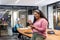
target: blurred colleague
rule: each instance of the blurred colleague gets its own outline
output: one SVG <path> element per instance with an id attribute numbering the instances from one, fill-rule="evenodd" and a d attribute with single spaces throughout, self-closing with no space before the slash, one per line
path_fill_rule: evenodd
<path id="1" fill-rule="evenodd" d="M 17 24 L 15 24 L 14 29 L 13 29 L 15 33 L 19 33 L 18 38 L 21 38 L 22 34 L 18 32 L 18 28 L 23 28 L 23 26 L 20 21 L 19 19 L 17 22 Z"/>
<path id="2" fill-rule="evenodd" d="M 16 23 L 14 27 L 14 31 L 18 32 L 17 31 L 18 28 L 23 28 L 23 26 L 20 21 L 17 21 L 17 25 Z"/>
<path id="3" fill-rule="evenodd" d="M 31 40 L 45 40 L 46 36 L 46 30 L 48 25 L 48 21 L 41 11 L 39 10 L 35 10 L 33 11 L 34 15 L 34 22 L 32 23 L 30 19 L 29 22 L 31 28 L 33 32 L 33 36 L 32 36 Z"/>

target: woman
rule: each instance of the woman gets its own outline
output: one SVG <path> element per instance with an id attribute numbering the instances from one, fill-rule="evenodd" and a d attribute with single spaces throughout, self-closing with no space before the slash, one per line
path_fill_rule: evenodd
<path id="1" fill-rule="evenodd" d="M 33 11 L 34 15 L 34 20 L 33 25 L 31 21 L 29 21 L 30 26 L 33 32 L 33 36 L 31 40 L 45 40 L 46 36 L 46 30 L 48 25 L 48 21 L 40 10 L 35 10 Z"/>

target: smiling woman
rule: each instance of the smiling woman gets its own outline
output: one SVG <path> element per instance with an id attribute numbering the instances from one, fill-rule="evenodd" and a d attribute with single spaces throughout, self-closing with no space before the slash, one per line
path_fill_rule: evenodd
<path id="1" fill-rule="evenodd" d="M 45 40 L 46 36 L 46 30 L 48 25 L 48 21 L 46 17 L 43 15 L 42 11 L 38 10 L 34 10 L 33 12 L 34 16 L 34 20 L 32 24 L 32 21 L 27 22 L 29 23 L 33 33 L 33 35 L 31 40 Z"/>

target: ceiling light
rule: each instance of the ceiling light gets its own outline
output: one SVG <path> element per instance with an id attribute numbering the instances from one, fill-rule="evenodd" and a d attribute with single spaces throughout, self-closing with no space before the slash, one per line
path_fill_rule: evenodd
<path id="1" fill-rule="evenodd" d="M 42 0 L 37 2 L 34 4 L 38 4 L 46 0 Z"/>
<path id="2" fill-rule="evenodd" d="M 21 0 L 18 0 L 14 3 L 17 3 Z"/>

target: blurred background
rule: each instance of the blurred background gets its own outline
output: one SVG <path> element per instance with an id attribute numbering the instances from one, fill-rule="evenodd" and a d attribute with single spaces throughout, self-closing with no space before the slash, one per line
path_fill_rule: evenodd
<path id="1" fill-rule="evenodd" d="M 24 27 L 28 27 L 28 23 L 27 22 L 29 16 L 31 19 L 31 17 L 33 13 L 32 14 L 33 10 L 40 9 L 44 14 L 48 20 L 49 22 L 49 26 L 47 27 L 53 29 L 51 30 L 57 29 L 55 30 L 60 30 L 60 0 L 0 0 L 0 25 L 1 35 L 4 36 L 11 35 L 9 36 L 13 35 L 12 29 L 17 22 L 17 18 L 20 18 L 20 20 L 22 24 Z"/>

